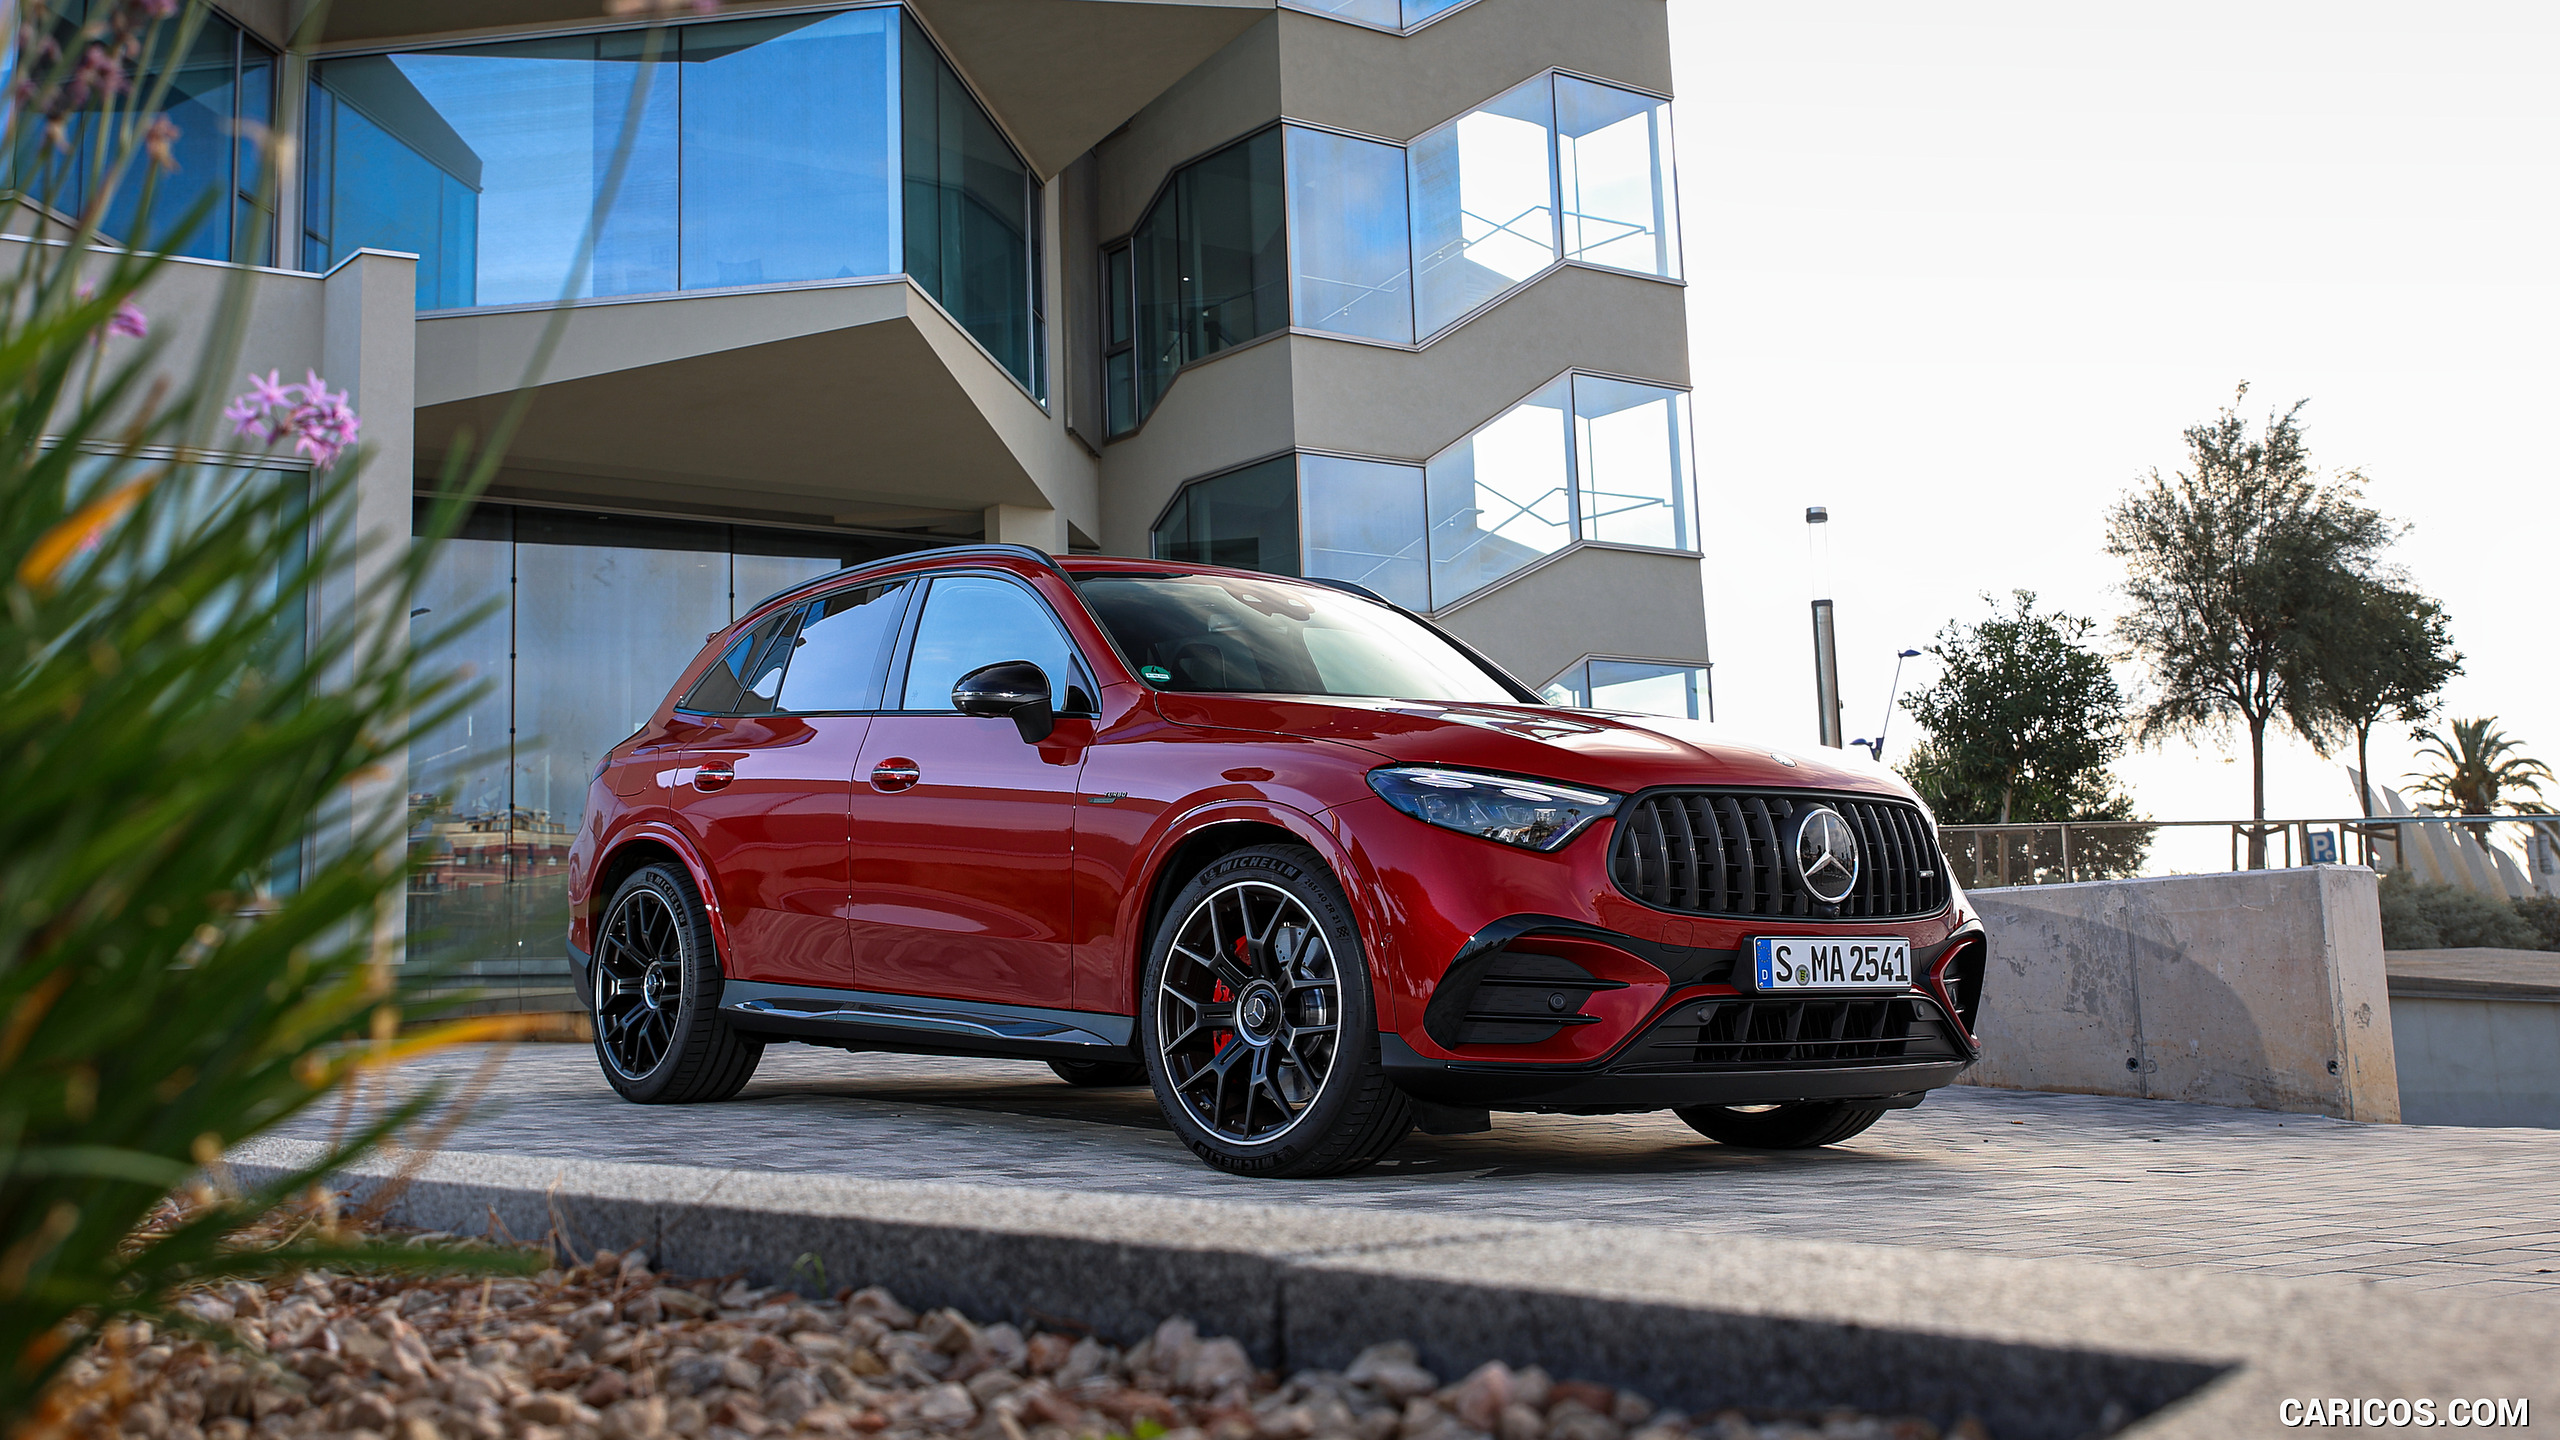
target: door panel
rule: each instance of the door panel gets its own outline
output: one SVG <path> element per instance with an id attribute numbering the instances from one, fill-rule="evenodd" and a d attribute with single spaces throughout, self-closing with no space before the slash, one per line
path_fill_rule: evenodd
<path id="1" fill-rule="evenodd" d="M 695 688 L 706 708 L 748 712 L 705 718 L 706 729 L 688 743 L 674 793 L 713 874 L 730 941 L 729 976 L 754 981 L 849 988 L 855 983 L 844 909 L 850 893 L 849 817 L 856 762 L 872 719 L 865 712 L 877 707 L 890 643 L 896 636 L 912 586 L 901 581 L 834 591 L 777 612 L 741 639 Z"/>
<path id="2" fill-rule="evenodd" d="M 902 710 L 877 717 L 864 746 L 853 796 L 853 894 L 848 913 L 858 975 L 866 991 L 1070 1009 L 1075 995 L 1068 927 L 1077 776 L 1093 731 L 1091 718 L 1062 714 L 1048 741 L 1026 745 L 1011 719 L 964 717 L 948 709 L 954 680 L 984 664 L 1028 659 L 1048 673 L 1060 709 L 1086 708 L 1081 665 L 1050 613 L 1026 588 L 989 575 L 936 577 L 912 626 L 902 676 L 889 687 Z"/>
<path id="3" fill-rule="evenodd" d="M 854 766 L 871 722 L 868 716 L 730 716 L 689 745 L 674 788 L 675 804 L 712 874 L 729 941 L 727 973 L 738 979 L 849 988 L 855 981 L 843 907 L 849 889 L 848 816 Z"/>
<path id="4" fill-rule="evenodd" d="M 862 752 L 854 794 L 852 901 L 848 913 L 856 973 L 867 991 L 1072 1009 L 1072 967 L 1066 938 L 1076 778 L 1093 722 L 1062 718 L 1049 741 L 1025 745 L 1011 720 L 895 713 L 876 718 Z"/>

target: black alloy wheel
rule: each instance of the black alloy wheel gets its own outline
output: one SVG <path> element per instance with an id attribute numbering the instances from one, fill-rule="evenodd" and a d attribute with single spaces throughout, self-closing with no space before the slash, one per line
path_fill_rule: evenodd
<path id="1" fill-rule="evenodd" d="M 1852 1101 L 1796 1102 L 1764 1106 L 1694 1106 L 1675 1109 L 1673 1114 L 1699 1133 L 1722 1144 L 1759 1149 L 1809 1149 L 1839 1143 L 1867 1130 L 1886 1112 L 1886 1107 Z"/>
<path id="2" fill-rule="evenodd" d="M 1052 1060 L 1047 1063 L 1052 1071 L 1069 1085 L 1086 1088 L 1129 1087 L 1147 1085 L 1148 1075 L 1143 1062 L 1127 1062 Z"/>
<path id="3" fill-rule="evenodd" d="M 1177 1134 L 1207 1163 L 1237 1174 L 1310 1178 L 1368 1166 L 1400 1140 L 1411 1126 L 1411 1104 L 1385 1076 L 1379 1060 L 1374 1003 L 1362 944 L 1347 901 L 1318 855 L 1299 846 L 1262 846 L 1233 853 L 1210 864 L 1175 897 L 1156 933 L 1141 991 L 1140 1044 L 1160 1105 Z"/>
<path id="4" fill-rule="evenodd" d="M 688 874 L 661 863 L 642 868 L 622 882 L 597 928 L 592 991 L 595 1051 L 607 1079 L 626 1099 L 642 1103 L 695 1103 L 730 1099 L 748 1082 L 760 1061 L 763 1043 L 733 1030 L 717 1010 L 723 982 L 707 915 Z"/>

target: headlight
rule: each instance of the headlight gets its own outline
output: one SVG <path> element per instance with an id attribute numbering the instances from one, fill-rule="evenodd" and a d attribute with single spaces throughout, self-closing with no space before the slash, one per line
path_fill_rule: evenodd
<path id="1" fill-rule="evenodd" d="M 1617 794 L 1539 781 L 1427 766 L 1396 766 L 1371 771 L 1367 778 L 1372 788 L 1393 807 L 1427 823 L 1542 852 L 1558 850 L 1591 823 L 1614 812 L 1622 798 Z"/>

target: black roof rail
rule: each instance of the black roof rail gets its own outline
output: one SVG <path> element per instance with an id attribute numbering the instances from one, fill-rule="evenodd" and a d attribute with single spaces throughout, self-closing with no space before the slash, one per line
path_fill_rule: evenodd
<path id="1" fill-rule="evenodd" d="M 913 562 L 921 557 L 941 558 L 974 555 L 999 555 L 1034 561 L 1071 583 L 1071 579 L 1051 554 L 1031 546 L 998 542 L 965 542 L 947 546 L 930 546 L 846 567 L 777 590 L 747 608 L 750 613 L 788 595 L 886 567 Z"/>

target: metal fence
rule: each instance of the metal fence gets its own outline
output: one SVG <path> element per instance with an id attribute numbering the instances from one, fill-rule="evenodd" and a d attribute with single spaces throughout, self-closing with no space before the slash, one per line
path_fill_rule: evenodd
<path id="1" fill-rule="evenodd" d="M 1967 888 L 2060 883 L 2151 875 L 2245 869 L 2251 835 L 2265 838 L 2268 867 L 2321 863 L 2361 864 L 2380 870 L 2399 869 L 2402 834 L 2407 826 L 2460 826 L 2475 837 L 2486 839 L 2492 825 L 2512 831 L 2552 830 L 2554 817 L 2503 815 L 2427 815 L 2267 820 L 2089 821 L 1940 826 L 1940 845 L 1953 876 Z M 2167 832 L 2205 837 L 2216 831 L 2228 834 L 2228 864 L 2196 864 L 2192 844 L 2187 859 L 2164 862 L 2155 857 L 2155 843 Z"/>

